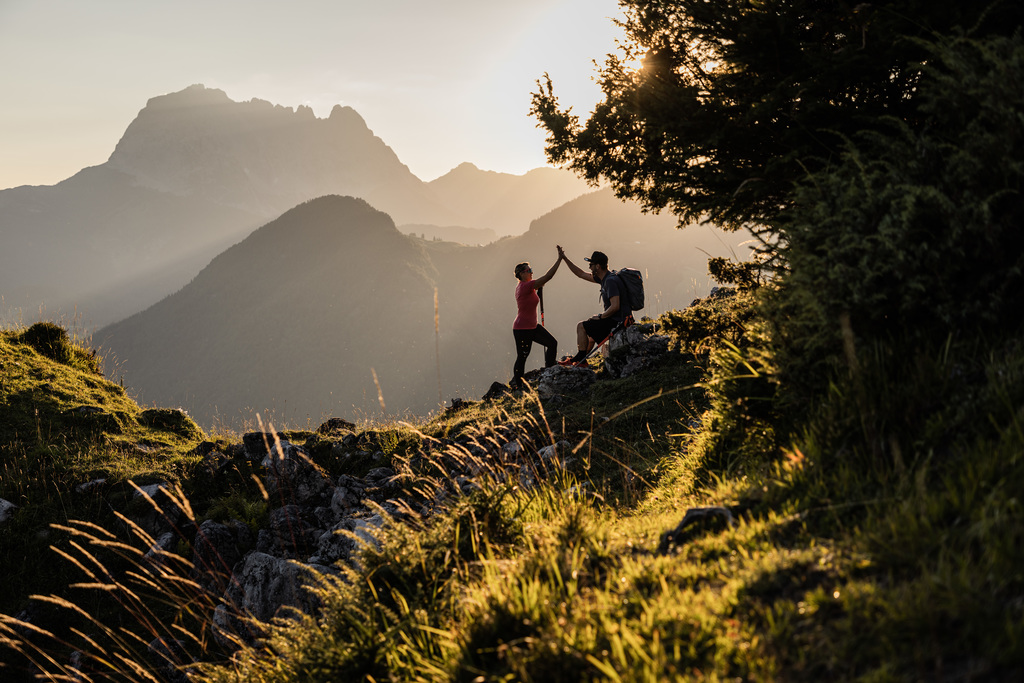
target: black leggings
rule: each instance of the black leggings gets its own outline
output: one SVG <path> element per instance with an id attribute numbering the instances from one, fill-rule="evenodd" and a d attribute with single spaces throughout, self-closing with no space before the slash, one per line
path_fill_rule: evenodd
<path id="1" fill-rule="evenodd" d="M 545 347 L 545 367 L 550 367 L 556 363 L 557 341 L 543 326 L 538 325 L 535 329 L 513 329 L 516 344 L 517 358 L 515 363 L 512 382 L 517 383 L 524 374 L 526 361 L 531 351 L 534 342 L 538 343 Z"/>

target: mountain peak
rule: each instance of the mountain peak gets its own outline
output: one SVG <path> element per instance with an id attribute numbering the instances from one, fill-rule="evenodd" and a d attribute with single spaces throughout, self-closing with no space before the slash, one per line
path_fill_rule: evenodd
<path id="1" fill-rule="evenodd" d="M 398 184 L 413 185 L 420 182 L 384 142 L 374 135 L 360 115 L 350 107 L 335 106 L 328 119 L 318 119 L 310 107 L 301 105 L 295 110 L 263 100 L 233 101 L 222 91 L 196 84 L 174 93 L 152 98 L 129 126 L 106 164 L 111 168 L 130 176 L 137 185 L 178 195 L 199 197 L 223 205 L 242 207 L 270 217 L 312 197 L 330 194 L 366 196 L 378 187 Z"/>
<path id="2" fill-rule="evenodd" d="M 496 178 L 500 177 L 507 178 L 514 177 L 510 174 L 492 171 L 488 171 L 482 170 L 477 166 L 471 162 L 463 162 L 435 180 L 431 181 L 432 184 L 437 184 L 441 185 L 451 182 L 464 182 L 468 179 L 491 178 Z"/>
<path id="3" fill-rule="evenodd" d="M 321 257 L 335 254 L 341 250 L 384 240 L 405 241 L 389 215 L 378 210 L 362 199 L 349 196 L 327 195 L 306 201 L 288 210 L 275 220 L 258 229 L 239 245 L 262 244 L 268 257 L 280 258 L 282 254 L 290 254 L 305 262 Z"/>
<path id="4" fill-rule="evenodd" d="M 228 104 L 232 102 L 223 90 L 210 88 L 206 88 L 203 84 L 193 84 L 179 91 L 153 97 L 148 100 L 144 110 L 154 110 L 185 107 L 196 107 Z"/>
<path id="5" fill-rule="evenodd" d="M 356 128 L 368 128 L 364 119 L 356 110 L 349 106 L 343 106 L 336 104 L 332 109 L 329 115 L 328 120 L 335 124 L 340 124 Z"/>
<path id="6" fill-rule="evenodd" d="M 325 195 L 304 202 L 286 211 L 280 218 L 268 225 L 276 223 L 309 223 L 318 222 L 328 226 L 333 230 L 343 229 L 352 224 L 358 224 L 362 230 L 367 227 L 395 234 L 399 234 L 391 216 L 375 208 L 363 199 L 351 196 Z"/>

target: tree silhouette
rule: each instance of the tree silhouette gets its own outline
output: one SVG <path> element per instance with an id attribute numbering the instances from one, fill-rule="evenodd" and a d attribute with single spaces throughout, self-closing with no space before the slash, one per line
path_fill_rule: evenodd
<path id="1" fill-rule="evenodd" d="M 928 57 L 921 40 L 960 32 L 972 35 L 1013 34 L 1024 16 L 1024 3 L 1006 0 L 978 4 L 952 0 L 910 0 L 863 3 L 821 0 L 623 0 L 625 38 L 600 70 L 598 79 L 605 96 L 585 122 L 560 105 L 547 75 L 533 94 L 531 111 L 548 134 L 546 152 L 552 163 L 567 165 L 589 181 L 608 180 L 620 197 L 636 199 L 648 210 L 670 209 L 683 223 L 708 218 L 727 228 L 767 224 L 778 211 L 791 203 L 793 182 L 826 167 L 837 158 L 844 140 L 856 133 L 881 127 L 890 116 L 916 126 L 913 98 L 918 83 L 920 63 Z"/>

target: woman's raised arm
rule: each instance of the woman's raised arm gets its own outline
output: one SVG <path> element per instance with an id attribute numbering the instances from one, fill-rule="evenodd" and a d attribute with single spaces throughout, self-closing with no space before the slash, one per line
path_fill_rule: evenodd
<path id="1" fill-rule="evenodd" d="M 561 251 L 556 261 L 546 273 L 535 280 L 534 279 L 535 288 L 540 288 L 550 280 L 551 280 L 558 268 L 563 258 Z"/>

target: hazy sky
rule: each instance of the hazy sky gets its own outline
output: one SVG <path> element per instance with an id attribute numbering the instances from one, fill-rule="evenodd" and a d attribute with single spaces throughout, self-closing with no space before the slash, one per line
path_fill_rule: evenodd
<path id="1" fill-rule="evenodd" d="M 173 0 L 0 0 L 0 186 L 53 184 L 86 167 L 105 162 L 125 129 L 150 98 L 198 83 L 221 89 L 236 102 L 256 98 L 291 107 L 306 103 L 321 118 L 336 104 L 352 106 L 419 178 L 431 181 L 465 160 L 485 169 L 519 174 L 545 164 L 542 133 L 528 115 L 530 94 L 544 72 L 550 73 L 562 100 L 584 116 L 599 98 L 592 64 L 614 50 L 620 31 L 611 20 L 620 15 L 616 0 Z"/>

